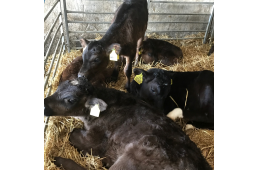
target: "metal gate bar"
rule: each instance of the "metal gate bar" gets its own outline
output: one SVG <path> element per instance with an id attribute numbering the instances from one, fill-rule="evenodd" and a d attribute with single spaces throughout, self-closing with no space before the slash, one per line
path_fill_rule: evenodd
<path id="1" fill-rule="evenodd" d="M 63 42 L 62 44 L 62 48 L 60 49 L 63 49 L 63 51 L 61 50 L 58 58 L 56 66 L 54 72 L 53 79 L 55 76 L 55 74 L 59 65 L 59 61 L 62 55 L 64 55 L 65 50 L 63 48 L 65 46 Z M 49 120 L 49 116 L 46 116 L 46 120 L 44 126 L 44 134 L 46 130 L 47 129 Z M 50 91 L 52 90 L 49 90 L 47 95 L 45 96 L 48 97 L 50 95 Z M 52 88 L 52 85 L 49 87 Z"/>
<path id="2" fill-rule="evenodd" d="M 211 15 L 208 13 L 159 13 L 155 12 L 157 13 L 149 13 L 149 15 Z M 67 10 L 66 9 L 67 13 L 71 13 L 84 14 L 104 14 L 102 15 L 110 14 L 114 15 L 116 13 L 114 12 L 99 12 L 101 13 L 96 12 L 92 12 L 76 11 Z"/>
<path id="3" fill-rule="evenodd" d="M 176 1 L 156 1 L 150 0 L 150 2 L 155 3 L 170 3 L 185 4 L 206 4 L 211 5 L 215 3 L 213 2 L 190 2 Z"/>
<path id="4" fill-rule="evenodd" d="M 69 37 L 68 30 L 69 30 L 68 26 L 67 17 L 66 4 L 66 0 L 62 0 L 63 4 L 62 2 L 63 6 L 64 13 L 63 17 L 64 15 L 64 21 L 66 34 L 65 34 L 67 42 L 66 46 L 68 50 L 69 54 L 70 52 L 70 46 Z"/>
<path id="5" fill-rule="evenodd" d="M 203 24 L 208 24 L 208 22 L 194 21 L 166 21 L 162 22 L 156 21 L 152 21 L 148 22 L 148 24 L 151 23 L 149 24 L 154 23 L 154 24 L 161 23 L 188 23 Z M 97 22 L 91 21 L 93 22 L 89 21 L 71 21 L 69 20 L 66 22 L 71 23 L 75 23 L 90 24 L 111 24 L 111 22 Z"/>
<path id="6" fill-rule="evenodd" d="M 206 44 L 207 37 L 208 37 L 209 30 L 211 26 L 214 14 L 214 6 L 213 6 L 210 17 L 209 16 L 209 21 L 207 26 L 206 29 L 205 36 L 204 37 L 203 44 Z"/>
<path id="7" fill-rule="evenodd" d="M 52 7 L 51 9 L 50 7 L 50 9 L 47 13 L 44 18 L 44 22 L 46 20 L 52 11 L 55 7 L 59 1 L 60 0 L 57 0 Z"/>
<path id="8" fill-rule="evenodd" d="M 58 14 L 46 35 L 46 37 L 44 41 L 44 46 L 50 37 L 50 35 L 55 27 L 56 27 L 57 20 L 59 19 L 59 24 L 56 29 L 52 38 L 50 44 L 44 57 L 44 68 L 45 70 L 45 66 L 50 54 L 51 47 L 55 45 L 53 43 L 56 38 L 57 33 L 60 31 L 60 37 L 57 44 L 56 43 L 55 50 L 53 56 L 48 72 L 45 76 L 44 89 L 48 83 L 49 78 L 51 73 L 54 61 L 55 60 L 58 49 L 60 49 L 59 54 L 55 68 L 53 74 L 52 79 L 54 79 L 55 75 L 59 65 L 59 62 L 65 51 L 66 46 L 64 37 L 62 21 L 62 17 L 59 16 L 62 16 L 61 7 L 61 1 L 59 0 L 57 0 L 47 13 L 44 18 L 44 22 L 46 20 L 58 3 L 60 1 L 59 12 Z M 44 133 L 46 129 L 49 119 L 47 116 L 44 127 Z M 49 96 L 52 88 L 52 83 L 49 87 L 48 92 L 46 96 L 47 97 Z M 67 43 L 69 46 L 69 40 L 66 39 Z M 62 42 L 60 48 L 57 48 L 60 46 L 60 42 Z"/>
<path id="9" fill-rule="evenodd" d="M 44 41 L 44 46 L 46 42 L 50 36 L 51 32 L 52 34 L 53 29 L 56 24 L 58 20 L 61 15 L 61 13 L 59 13 L 51 27 L 48 32 Z"/>
<path id="10" fill-rule="evenodd" d="M 58 26 L 56 31 L 55 32 L 51 42 L 50 43 L 49 47 L 46 53 L 44 61 L 44 67 L 45 67 L 47 60 L 49 56 L 50 51 L 53 45 L 54 40 L 62 24 L 61 22 Z"/>
<path id="11" fill-rule="evenodd" d="M 62 38 L 63 34 L 62 34 L 58 41 L 57 46 L 56 44 L 56 48 L 54 52 L 52 60 L 50 66 L 46 75 L 46 79 L 44 83 L 44 90 L 45 90 L 47 83 L 48 85 L 48 80 L 50 76 L 51 71 L 53 66 L 53 62 L 54 63 L 57 51 Z"/>
<path id="12" fill-rule="evenodd" d="M 157 33 L 172 32 L 204 32 L 207 30 L 183 30 L 185 31 L 181 30 L 165 30 L 161 31 L 146 31 L 146 33 Z M 106 31 L 69 31 L 69 33 L 106 33 Z"/>

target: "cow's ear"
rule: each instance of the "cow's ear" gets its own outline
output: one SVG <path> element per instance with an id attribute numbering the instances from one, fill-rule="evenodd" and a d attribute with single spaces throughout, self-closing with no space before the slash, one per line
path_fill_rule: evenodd
<path id="1" fill-rule="evenodd" d="M 80 38 L 80 42 L 83 49 L 84 50 L 90 42 L 86 39 L 81 37 Z"/>
<path id="2" fill-rule="evenodd" d="M 108 105 L 102 100 L 98 98 L 91 98 L 90 100 L 89 98 L 85 104 L 85 107 L 90 109 L 97 104 L 99 105 L 99 108 L 101 112 L 105 110 L 106 110 L 106 109 Z"/>
<path id="3" fill-rule="evenodd" d="M 148 73 L 148 72 L 142 69 L 137 68 L 136 67 L 133 71 L 135 75 L 138 75 L 142 73 L 143 77 L 147 77 Z"/>
<path id="4" fill-rule="evenodd" d="M 111 50 L 115 50 L 115 51 L 117 55 L 120 55 L 121 49 L 122 49 L 120 44 L 118 43 L 115 43 L 111 44 L 111 45 L 107 47 L 107 51 L 108 55 L 113 51 Z"/>

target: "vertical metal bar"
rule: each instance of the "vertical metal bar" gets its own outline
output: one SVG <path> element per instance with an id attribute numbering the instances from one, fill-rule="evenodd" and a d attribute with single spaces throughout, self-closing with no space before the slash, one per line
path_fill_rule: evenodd
<path id="1" fill-rule="evenodd" d="M 69 36 L 69 32 L 67 18 L 67 13 L 66 4 L 66 0 L 62 0 L 63 4 L 62 2 L 63 6 L 63 9 L 64 13 L 63 14 L 65 27 L 66 29 L 65 28 L 66 31 L 66 35 L 65 33 L 67 43 L 66 46 L 68 50 L 69 54 L 70 52 L 70 47 Z"/>
<path id="2" fill-rule="evenodd" d="M 210 45 L 212 41 L 213 41 L 214 37 L 214 23 L 213 25 L 211 34 L 210 43 L 209 41 Z"/>
<path id="3" fill-rule="evenodd" d="M 147 8 L 149 14 L 150 1 L 152 0 L 147 0 Z M 145 35 L 146 37 L 146 33 L 147 33 L 145 30 Z M 148 18 L 149 20 L 149 16 L 148 14 Z M 149 22 L 149 21 L 148 20 L 148 22 Z"/>
<path id="4" fill-rule="evenodd" d="M 60 30 L 62 35 L 63 34 L 64 36 L 64 31 L 63 24 L 62 24 Z M 62 10 L 61 5 L 61 0 L 60 2 L 59 5 L 60 3 L 60 8 L 59 9 L 60 15 L 62 15 L 62 11 L 61 8 Z M 62 43 L 64 43 L 64 48 L 65 46 L 65 40 L 63 35 L 62 38 Z M 62 18 L 63 17 L 59 17 L 59 23 L 62 23 Z"/>
<path id="5" fill-rule="evenodd" d="M 56 65 L 54 74 L 55 74 L 58 67 L 57 64 L 58 66 L 59 62 L 61 54 L 64 55 L 64 51 L 65 51 L 63 47 L 64 46 L 64 42 L 62 45 L 62 47 L 60 51 L 59 57 Z M 46 119 L 44 127 L 44 134 L 46 130 L 47 129 L 49 120 L 49 116 L 47 116 Z M 48 97 L 50 93 L 51 89 L 48 91 L 48 93 L 46 97 Z M 52 88 L 52 87 L 53 86 L 49 87 Z M 63 48 L 63 52 L 62 50 Z"/>
<path id="6" fill-rule="evenodd" d="M 46 86 L 48 83 L 48 79 L 49 79 L 52 68 L 56 55 L 56 53 L 60 43 L 62 37 L 60 37 L 60 40 L 59 38 L 58 42 L 56 46 L 55 52 L 54 52 L 52 60 L 48 71 L 46 75 L 46 79 L 44 83 L 44 91 L 46 87 Z"/>
<path id="7" fill-rule="evenodd" d="M 60 0 L 57 0 L 54 4 L 49 10 L 45 16 L 44 19 L 44 22 L 48 17 L 58 2 Z"/>
<path id="8" fill-rule="evenodd" d="M 51 33 L 54 27 L 57 22 L 58 18 L 60 19 L 60 17 L 61 13 L 59 13 L 56 18 L 54 22 L 48 32 L 44 41 L 44 46 L 50 36 Z"/>
<path id="9" fill-rule="evenodd" d="M 44 69 L 46 64 L 46 63 L 49 56 L 50 51 L 52 47 L 54 40 L 60 28 L 60 26 L 63 24 L 59 24 L 59 25 L 56 30 L 56 32 L 55 32 L 53 37 L 51 41 L 48 49 L 46 53 L 45 57 L 44 61 L 45 59 L 44 64 Z"/>
<path id="10" fill-rule="evenodd" d="M 214 5 L 213 5 L 211 13 L 209 19 L 208 24 L 206 28 L 205 36 L 204 37 L 203 44 L 206 44 L 207 37 L 209 32 L 210 26 L 211 25 L 214 14 Z"/>
<path id="11" fill-rule="evenodd" d="M 56 74 L 59 63 L 60 57 L 61 59 L 61 54 L 63 50 L 64 43 L 62 43 L 61 50 L 60 50 L 56 65 L 52 76 L 52 81 L 55 77 L 55 73 Z M 52 88 L 52 83 L 48 90 L 47 96 L 49 96 L 51 92 Z"/>

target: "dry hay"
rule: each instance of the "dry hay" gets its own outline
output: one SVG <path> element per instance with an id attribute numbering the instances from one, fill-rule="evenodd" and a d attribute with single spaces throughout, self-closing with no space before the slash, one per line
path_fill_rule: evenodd
<path id="1" fill-rule="evenodd" d="M 69 53 L 65 53 L 65 54 L 61 56 L 61 58 L 59 62 L 58 68 L 56 72 L 55 77 L 53 77 L 54 70 L 57 62 L 58 55 L 57 55 L 52 68 L 48 82 L 48 84 L 44 92 L 44 96 L 45 98 L 47 94 L 50 86 L 52 85 L 52 89 L 50 93 L 50 95 L 54 92 L 55 92 L 58 86 L 59 81 L 61 74 L 66 67 L 72 62 L 72 60 L 79 56 L 81 56 L 81 52 L 77 50 L 71 50 L 71 52 Z M 52 55 L 51 55 L 48 60 L 46 64 L 45 71 L 45 73 L 47 73 L 50 66 L 51 62 Z"/>
<path id="2" fill-rule="evenodd" d="M 60 156 L 61 157 L 71 159 L 82 166 L 88 169 L 101 170 L 106 170 L 102 165 L 102 164 L 101 160 L 105 158 L 100 158 L 96 156 L 93 156 L 92 153 L 88 154 L 84 156 L 83 154 L 78 152 L 74 147 L 70 145 L 69 138 L 70 132 L 72 132 L 74 128 L 82 128 L 84 124 L 80 121 L 74 118 L 70 117 L 51 117 L 48 126 L 46 133 L 45 143 L 44 156 L 44 169 L 47 170 L 58 170 L 61 168 L 57 168 L 53 163 L 54 157 Z"/>
<path id="3" fill-rule="evenodd" d="M 106 169 L 102 167 L 101 158 L 91 155 L 91 153 L 85 156 L 78 152 L 74 147 L 70 145 L 68 138 L 69 138 L 69 133 L 75 128 L 82 128 L 82 123 L 81 121 L 71 117 L 50 117 L 48 129 L 47 129 L 45 138 L 44 157 L 44 170 L 60 170 L 52 163 L 55 156 L 59 156 L 71 159 L 83 166 L 90 169 L 95 170 Z M 214 71 L 214 55 L 206 56 L 210 48 L 210 44 L 202 44 L 202 39 L 189 39 L 185 40 L 173 40 L 167 41 L 181 48 L 184 56 L 184 58 L 178 60 L 177 64 L 170 66 L 165 66 L 159 62 L 154 65 L 148 64 L 143 64 L 141 60 L 136 68 L 141 68 L 145 70 L 152 68 L 159 68 L 167 70 L 180 71 L 182 72 L 187 71 L 194 71 L 209 70 Z M 214 168 L 214 130 L 195 129 L 186 131 L 190 138 L 201 150 L 203 155 L 211 166 Z M 76 57 L 81 55 L 81 52 L 73 50 L 69 54 L 67 53 L 62 56 L 55 78 L 53 80 L 50 76 L 49 81 L 53 86 L 52 90 L 50 96 L 57 88 L 60 76 L 62 72 L 71 61 Z M 121 91 L 125 91 L 124 87 L 125 83 L 125 77 L 123 73 L 123 67 L 121 67 L 119 74 L 118 80 L 116 83 L 112 82 L 106 85 L 107 87 L 116 89 Z M 201 33 L 194 35 L 189 36 L 191 37 L 201 37 L 204 35 Z M 161 37 L 155 34 L 152 34 L 148 37 L 155 38 L 159 38 Z M 44 94 L 45 98 L 48 90 L 47 87 Z M 46 69 L 50 68 L 49 67 L 50 63 L 48 63 Z M 134 77 L 134 74 L 131 75 L 131 81 Z M 167 36 L 163 36 L 160 38 L 167 38 Z M 101 38 L 99 35 L 97 39 Z M 55 63 L 53 67 L 55 67 Z"/>

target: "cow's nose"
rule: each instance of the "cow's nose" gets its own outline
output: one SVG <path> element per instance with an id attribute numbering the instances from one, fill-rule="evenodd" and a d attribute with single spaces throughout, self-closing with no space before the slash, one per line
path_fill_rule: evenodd
<path id="1" fill-rule="evenodd" d="M 78 78 L 85 78 L 85 75 L 80 73 L 78 73 Z"/>

